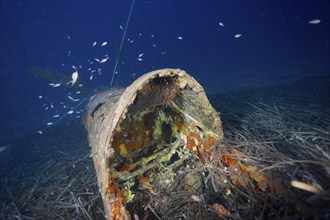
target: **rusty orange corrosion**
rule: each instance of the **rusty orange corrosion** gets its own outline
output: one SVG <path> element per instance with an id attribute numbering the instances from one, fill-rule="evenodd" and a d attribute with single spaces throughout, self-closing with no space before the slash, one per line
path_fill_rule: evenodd
<path id="1" fill-rule="evenodd" d="M 212 152 L 211 149 L 211 145 L 215 143 L 216 143 L 217 139 L 215 137 L 211 136 L 207 137 L 207 141 L 203 139 L 199 133 L 198 135 L 198 130 L 195 124 L 191 123 L 187 124 L 183 127 L 188 127 L 188 129 L 183 129 L 184 133 L 186 133 L 187 137 L 187 143 L 186 148 L 193 152 L 194 154 L 198 156 L 202 163 L 206 163 L 207 160 L 209 160 Z"/>
<path id="2" fill-rule="evenodd" d="M 218 151 L 217 154 L 223 155 L 221 161 L 227 166 L 229 171 L 234 174 L 231 177 L 232 183 L 236 185 L 239 184 L 243 186 L 247 187 L 249 183 L 248 179 L 244 178 L 244 173 L 256 182 L 255 188 L 258 190 L 267 191 L 274 193 L 279 193 L 281 190 L 280 183 L 272 182 L 267 176 L 267 175 L 261 172 L 258 172 L 256 167 L 244 164 L 242 160 L 247 157 L 244 153 L 239 151 L 235 149 L 223 149 L 212 148 L 212 146 L 218 141 L 215 137 L 211 136 L 203 138 L 198 134 L 198 130 L 194 124 L 190 123 L 191 124 L 184 126 L 189 128 L 189 131 L 185 130 L 187 137 L 187 143 L 186 147 L 196 155 L 199 157 L 200 161 L 204 164 L 211 159 L 211 155 L 215 153 L 214 150 Z M 207 139 L 207 141 L 204 140 Z"/>
<path id="3" fill-rule="evenodd" d="M 107 189 L 110 194 L 109 196 L 108 194 L 108 203 L 113 203 L 112 218 L 113 219 L 120 219 L 121 217 L 121 210 L 124 206 L 126 202 L 126 196 L 125 196 L 123 187 L 118 183 L 114 177 L 110 177 L 109 175 L 107 185 Z M 114 198 L 114 201 L 110 199 Z"/>
<path id="4" fill-rule="evenodd" d="M 269 177 L 265 173 L 259 172 L 255 166 L 247 165 L 242 162 L 243 159 L 248 157 L 245 154 L 235 149 L 226 149 L 226 151 L 221 153 L 223 154 L 222 158 L 222 162 L 228 167 L 228 170 L 235 174 L 238 173 L 230 178 L 234 184 L 240 184 L 243 186 L 248 186 L 248 180 L 244 178 L 244 173 L 256 182 L 255 189 L 263 191 L 268 191 L 274 193 L 281 193 L 281 188 L 279 183 L 271 181 Z"/>
<path id="5" fill-rule="evenodd" d="M 87 131 L 90 126 L 94 121 L 94 119 L 91 114 L 87 114 L 86 117 L 83 118 L 83 122 L 85 126 L 85 127 Z"/>

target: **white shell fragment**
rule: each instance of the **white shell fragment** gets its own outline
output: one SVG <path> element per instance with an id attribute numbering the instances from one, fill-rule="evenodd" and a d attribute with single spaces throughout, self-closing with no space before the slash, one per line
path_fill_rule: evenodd
<path id="1" fill-rule="evenodd" d="M 202 198 L 196 195 L 192 195 L 191 197 L 194 201 L 198 202 L 202 202 L 204 200 L 200 199 Z"/>
<path id="2" fill-rule="evenodd" d="M 71 114 L 75 112 L 72 110 L 71 110 L 67 112 L 67 114 Z"/>
<path id="3" fill-rule="evenodd" d="M 76 71 L 72 73 L 72 81 L 69 81 L 72 83 L 72 87 L 76 82 L 78 77 L 78 72 Z"/>
<path id="4" fill-rule="evenodd" d="M 57 115 L 53 115 L 54 118 L 57 118 L 61 115 L 55 114 Z"/>
<path id="5" fill-rule="evenodd" d="M 138 61 L 142 61 L 142 58 L 137 58 Z"/>
<path id="6" fill-rule="evenodd" d="M 224 24 L 221 22 L 219 22 L 219 25 L 223 27 L 224 27 Z"/>
<path id="7" fill-rule="evenodd" d="M 141 53 L 137 56 L 140 57 L 141 57 L 145 54 L 143 53 Z"/>
<path id="8" fill-rule="evenodd" d="M 40 130 L 38 131 L 37 132 L 37 133 L 42 134 L 44 133 Z"/>
<path id="9" fill-rule="evenodd" d="M 103 42 L 101 45 L 101 47 L 106 46 L 108 42 Z"/>
<path id="10" fill-rule="evenodd" d="M 98 42 L 93 42 L 92 46 L 95 47 L 97 43 Z"/>
<path id="11" fill-rule="evenodd" d="M 319 19 L 312 19 L 314 20 L 310 20 L 309 23 L 310 24 L 318 24 L 322 21 Z"/>
<path id="12" fill-rule="evenodd" d="M 179 37 L 178 35 L 178 39 L 181 40 L 184 38 L 180 36 Z"/>
<path id="13" fill-rule="evenodd" d="M 239 38 L 243 35 L 241 34 L 237 34 L 233 37 L 238 38 Z"/>
<path id="14" fill-rule="evenodd" d="M 49 126 L 55 124 L 52 122 L 48 122 L 47 125 Z"/>

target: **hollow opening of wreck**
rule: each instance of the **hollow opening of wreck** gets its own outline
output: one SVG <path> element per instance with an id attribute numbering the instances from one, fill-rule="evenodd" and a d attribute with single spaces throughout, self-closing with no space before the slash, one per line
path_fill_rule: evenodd
<path id="1" fill-rule="evenodd" d="M 140 168 L 137 162 L 142 158 L 150 157 L 151 155 L 159 153 L 174 143 L 179 139 L 180 130 L 184 129 L 185 117 L 170 104 L 177 94 L 178 89 L 176 83 L 176 77 L 156 77 L 143 87 L 136 95 L 132 103 L 127 109 L 126 113 L 117 124 L 113 137 L 113 140 L 111 144 L 115 151 L 114 155 L 110 160 L 110 164 L 118 171 L 132 171 Z M 131 164 L 135 164 L 137 167 L 127 167 Z M 175 160 L 175 155 L 170 159 Z"/>

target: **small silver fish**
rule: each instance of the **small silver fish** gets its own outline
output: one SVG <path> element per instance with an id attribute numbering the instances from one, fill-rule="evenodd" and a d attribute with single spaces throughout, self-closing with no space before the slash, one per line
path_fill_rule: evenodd
<path id="1" fill-rule="evenodd" d="M 103 42 L 101 45 L 101 47 L 106 46 L 108 42 Z"/>
<path id="2" fill-rule="evenodd" d="M 52 87 L 55 87 L 53 88 L 61 86 L 61 83 L 55 83 L 57 84 L 53 84 Z"/>
<path id="3" fill-rule="evenodd" d="M 76 82 L 78 77 L 78 72 L 76 71 L 72 73 L 72 81 L 69 81 L 72 83 L 72 87 Z"/>
<path id="4" fill-rule="evenodd" d="M 104 58 L 99 62 L 101 63 L 105 63 L 109 58 L 110 57 L 106 57 Z"/>
<path id="5" fill-rule="evenodd" d="M 309 23 L 310 24 L 318 24 L 322 21 L 319 19 L 312 19 L 314 20 L 310 20 Z"/>
<path id="6" fill-rule="evenodd" d="M 79 99 L 74 99 L 73 97 L 69 96 L 67 96 L 69 99 L 76 102 L 77 101 L 79 101 Z"/>

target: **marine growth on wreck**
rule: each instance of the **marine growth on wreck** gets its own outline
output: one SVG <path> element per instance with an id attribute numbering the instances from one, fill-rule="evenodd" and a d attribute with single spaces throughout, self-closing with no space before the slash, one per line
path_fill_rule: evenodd
<path id="1" fill-rule="evenodd" d="M 130 215 L 126 208 L 126 204 L 133 200 L 135 196 L 132 189 L 146 188 L 152 190 L 152 182 L 166 178 L 160 174 L 165 174 L 164 170 L 169 168 L 173 171 L 191 157 L 197 157 L 201 159 L 208 156 L 210 145 L 216 141 L 221 141 L 223 136 L 220 118 L 209 102 L 202 87 L 192 77 L 180 70 L 164 69 L 148 73 L 138 79 L 121 94 L 115 95 L 115 91 L 108 91 L 102 94 L 100 100 L 96 95 L 87 107 L 86 124 L 89 140 L 93 150 L 92 154 L 107 215 L 109 219 L 120 217 L 126 218 Z M 163 183 L 170 184 L 170 178 Z"/>
<path id="2" fill-rule="evenodd" d="M 223 155 L 222 160 L 230 169 L 251 174 L 251 178 L 258 183 L 258 187 L 265 189 L 270 184 L 267 178 L 262 173 L 254 172 L 255 168 L 242 164 L 234 155 L 245 155 L 239 152 L 214 148 L 217 143 L 221 143 L 223 136 L 222 126 L 219 115 L 210 104 L 201 85 L 184 71 L 172 69 L 164 69 L 151 72 L 142 76 L 126 89 L 111 89 L 93 97 L 87 107 L 85 119 L 85 125 L 88 131 L 88 137 L 92 150 L 92 154 L 98 178 L 98 182 L 102 196 L 107 219 L 130 219 L 133 213 L 138 213 L 146 204 L 146 200 L 150 194 L 157 194 L 159 190 L 169 188 L 176 181 L 181 181 L 175 176 L 183 168 L 195 168 L 197 163 L 207 166 L 215 153 Z M 201 178 L 202 173 L 193 172 L 186 175 L 183 181 L 184 189 L 188 195 L 195 196 L 202 190 L 203 184 Z M 244 180 L 232 175 L 231 180 L 234 184 L 248 184 Z"/>

